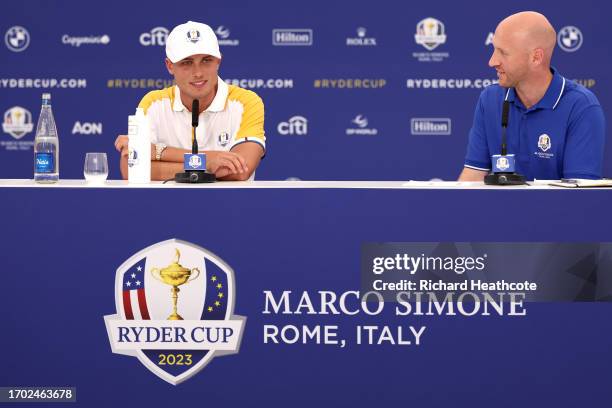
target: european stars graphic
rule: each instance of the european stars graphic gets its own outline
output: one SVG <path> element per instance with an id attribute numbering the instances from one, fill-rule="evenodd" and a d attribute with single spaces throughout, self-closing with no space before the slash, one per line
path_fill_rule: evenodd
<path id="1" fill-rule="evenodd" d="M 209 305 L 206 310 L 209 312 L 212 312 L 217 308 L 221 307 L 222 303 L 221 304 L 220 299 L 222 299 L 225 297 L 225 293 L 223 291 L 223 284 L 219 283 L 218 282 L 215 286 L 215 288 L 219 291 L 217 294 L 217 298 L 220 300 L 216 300 L 213 304 L 214 305 Z M 217 276 L 213 275 L 210 279 L 213 283 L 217 281 Z"/>

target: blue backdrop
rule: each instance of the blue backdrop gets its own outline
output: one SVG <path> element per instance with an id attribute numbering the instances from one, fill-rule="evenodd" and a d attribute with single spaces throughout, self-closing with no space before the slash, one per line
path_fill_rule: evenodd
<path id="1" fill-rule="evenodd" d="M 164 2 L 120 2 L 30 1 L 4 3 L 0 19 L 0 109 L 4 124 L 24 118 L 20 135 L 14 135 L 4 127 L 0 135 L 0 178 L 32 178 L 32 144 L 35 132 L 26 126 L 38 118 L 41 93 L 50 88 L 61 141 L 60 173 L 62 178 L 81 178 L 85 151 L 105 151 L 111 154 L 111 178 L 119 178 L 118 159 L 112 144 L 116 136 L 127 131 L 127 119 L 145 92 L 170 84 L 171 79 L 164 66 L 164 31 L 190 19 L 210 24 L 222 41 L 221 77 L 257 91 L 266 104 L 266 130 L 269 153 L 258 171 L 258 179 L 406 179 L 455 178 L 461 170 L 475 103 L 483 86 L 495 78 L 494 70 L 486 66 L 492 50 L 486 39 L 503 17 L 521 10 L 534 9 L 546 14 L 561 36 L 552 62 L 564 76 L 581 81 L 595 92 L 609 117 L 612 95 L 608 74 L 611 64 L 608 17 L 611 6 L 600 0 L 564 5 L 554 1 L 518 1 L 507 4 L 480 0 L 461 2 L 324 1 L 206 2 L 175 4 Z M 427 16 L 437 19 L 438 34 L 446 34 L 426 47 L 416 42 L 417 24 Z M 273 29 L 301 29 L 303 45 L 274 45 Z M 612 175 L 612 147 L 608 143 L 603 174 Z M 297 127 L 278 126 L 296 116 L 303 118 Z M 433 124 L 440 125 L 436 131 L 426 130 Z"/>
<path id="2" fill-rule="evenodd" d="M 528 242 L 612 242 L 612 228 L 608 214 L 612 199 L 612 190 L 575 191 L 364 189 L 272 189 L 208 188 L 151 189 L 1 188 L 0 212 L 9 215 L 2 224 L 5 243 L 0 251 L 2 261 L 0 355 L 0 386 L 76 386 L 78 407 L 235 407 L 386 407 L 609 407 L 612 352 L 612 303 L 527 303 L 527 316 L 394 316 L 392 303 L 378 316 L 264 314 L 264 291 L 301 293 L 305 290 L 316 296 L 318 290 L 343 291 L 360 289 L 360 247 L 367 242 Z M 151 244 L 176 237 L 200 245 L 218 255 L 234 269 L 236 278 L 236 314 L 248 317 L 240 354 L 217 358 L 196 376 L 175 388 L 151 373 L 134 358 L 112 354 L 102 316 L 115 313 L 115 270 L 130 256 Z M 263 325 L 338 325 L 348 342 L 346 348 L 311 344 L 263 344 L 263 329 Z M 356 324 L 428 326 L 420 346 L 356 345 L 350 336 Z M 520 208 L 527 200 L 531 208 L 505 228 L 491 228 L 491 221 L 500 219 L 496 206 L 481 206 L 482 202 L 503 202 L 509 208 Z M 192 202 L 205 203 L 207 218 L 164 216 L 173 205 Z M 244 214 L 257 214 L 246 224 Z M 131 216 L 126 209 L 139 207 Z M 43 201 L 48 213 L 39 210 Z"/>

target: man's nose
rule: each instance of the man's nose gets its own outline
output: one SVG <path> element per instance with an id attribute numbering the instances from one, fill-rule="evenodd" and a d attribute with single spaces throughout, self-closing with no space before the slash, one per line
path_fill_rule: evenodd
<path id="1" fill-rule="evenodd" d="M 500 65 L 495 51 L 494 51 L 491 56 L 489 60 L 488 65 L 493 68 Z"/>
<path id="2" fill-rule="evenodd" d="M 193 67 L 192 75 L 197 78 L 200 78 L 204 76 L 204 71 L 201 65 L 199 64 L 194 64 L 194 69 Z"/>

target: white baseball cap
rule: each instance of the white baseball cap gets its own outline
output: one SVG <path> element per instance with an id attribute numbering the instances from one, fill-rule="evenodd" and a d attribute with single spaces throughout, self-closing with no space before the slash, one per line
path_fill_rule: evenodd
<path id="1" fill-rule="evenodd" d="M 171 62 L 175 63 L 190 56 L 198 54 L 205 54 L 220 58 L 221 56 L 217 38 L 211 27 L 205 24 L 191 21 L 174 27 L 168 36 L 166 42 L 166 55 Z"/>

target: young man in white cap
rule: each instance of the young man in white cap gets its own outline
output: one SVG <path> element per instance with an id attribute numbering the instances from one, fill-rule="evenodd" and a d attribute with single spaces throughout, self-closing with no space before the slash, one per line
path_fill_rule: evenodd
<path id="1" fill-rule="evenodd" d="M 183 171 L 183 154 L 191 151 L 192 114 L 191 109 L 194 98 L 199 101 L 199 121 L 196 136 L 200 151 L 206 153 L 206 169 L 221 180 L 252 180 L 256 169 L 265 152 L 264 107 L 261 98 L 251 91 L 227 84 L 217 75 L 221 59 L 217 38 L 211 28 L 204 24 L 190 21 L 174 28 L 167 38 L 165 64 L 170 74 L 174 76 L 176 85 L 162 90 L 149 92 L 140 102 L 139 107 L 144 109 L 150 122 L 152 148 L 151 179 L 156 180 L 172 179 L 175 174 Z M 127 179 L 127 136 L 119 135 L 115 142 L 115 147 L 121 154 L 121 171 L 123 178 Z"/>

